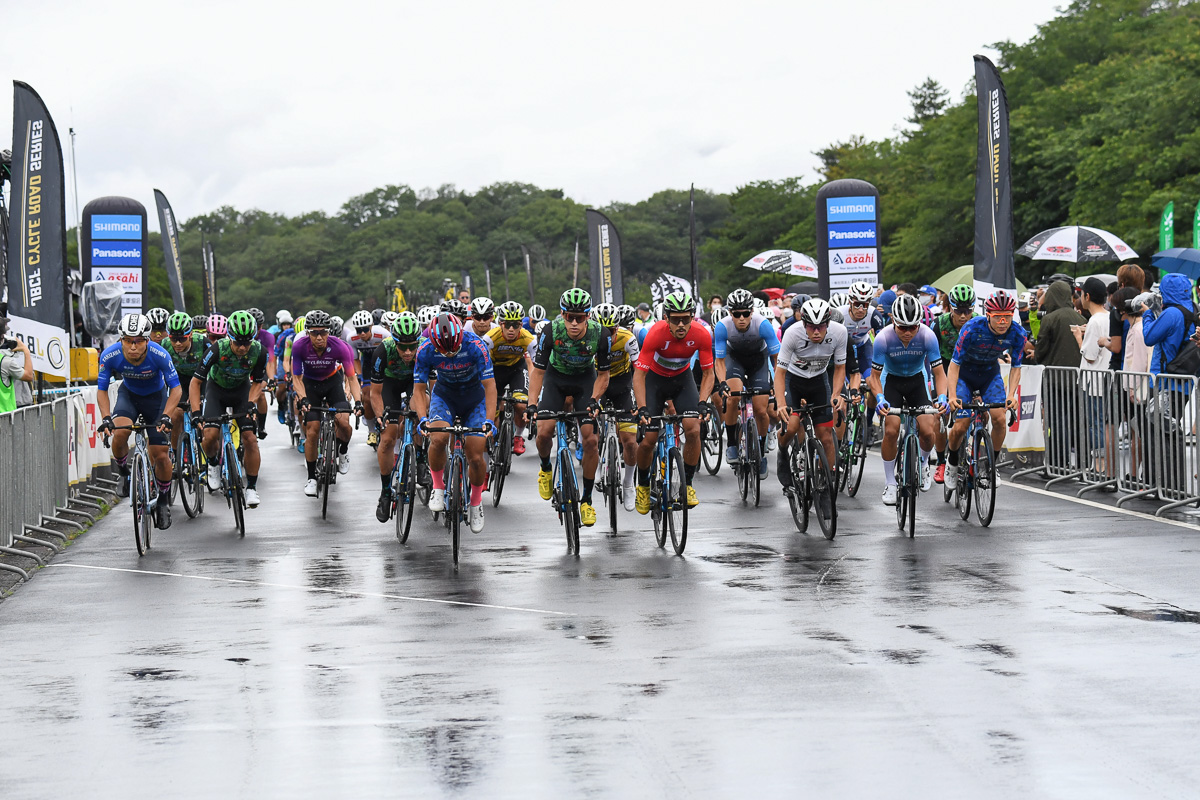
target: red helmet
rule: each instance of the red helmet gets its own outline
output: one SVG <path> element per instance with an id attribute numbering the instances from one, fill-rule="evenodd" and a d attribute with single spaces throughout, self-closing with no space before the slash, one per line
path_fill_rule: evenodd
<path id="1" fill-rule="evenodd" d="M 987 298 L 984 308 L 986 314 L 990 315 L 995 314 L 1005 314 L 1010 315 L 1017 310 L 1017 303 L 1014 297 L 1005 290 L 999 288 Z"/>
<path id="2" fill-rule="evenodd" d="M 430 327 L 429 335 L 436 349 L 444 355 L 454 355 L 460 350 L 463 338 L 463 324 L 455 314 L 448 312 L 442 312 L 437 315 Z"/>

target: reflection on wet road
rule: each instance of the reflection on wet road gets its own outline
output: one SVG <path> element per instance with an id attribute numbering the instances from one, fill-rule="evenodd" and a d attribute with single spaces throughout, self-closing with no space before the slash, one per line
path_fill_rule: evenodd
<path id="1" fill-rule="evenodd" d="M 585 529 L 581 558 L 569 557 L 555 516 L 535 495 L 533 459 L 519 458 L 499 510 L 488 507 L 485 533 L 465 536 L 461 567 L 452 570 L 446 532 L 419 511 L 406 547 L 372 517 L 378 484 L 368 450 L 356 444 L 351 472 L 334 488 L 328 522 L 301 492 L 303 473 L 298 454 L 267 445 L 262 507 L 247 513 L 248 536 L 238 540 L 225 505 L 210 501 L 204 516 L 157 534 L 150 554 L 138 559 L 123 506 L 0 606 L 0 705 L 9 744 L 56 758 L 49 770 L 20 769 L 12 746 L 1 759 L 5 797 L 392 797 L 720 797 L 751 796 L 1189 797 L 1200 783 L 1195 677 L 1200 661 L 1200 603 L 1198 532 L 1003 487 L 991 530 L 964 523 L 932 493 L 922 498 L 916 539 L 903 538 L 878 498 L 879 475 L 869 472 L 858 499 L 844 501 L 837 540 L 796 533 L 772 475 L 760 509 L 742 508 L 731 477 L 700 477 L 686 559 L 656 549 L 645 519 L 622 511 L 620 535 Z"/>

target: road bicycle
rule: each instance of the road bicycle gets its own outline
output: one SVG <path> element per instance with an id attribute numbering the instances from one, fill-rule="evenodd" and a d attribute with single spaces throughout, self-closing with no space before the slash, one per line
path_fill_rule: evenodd
<path id="1" fill-rule="evenodd" d="M 346 408 L 312 407 L 308 410 L 321 414 L 317 445 L 318 447 L 315 472 L 318 485 L 318 495 L 321 501 L 321 518 L 326 520 L 329 495 L 329 487 L 336 482 L 338 451 L 338 442 L 336 436 L 336 415 L 350 412 Z"/>
<path id="2" fill-rule="evenodd" d="M 650 486 L 651 514 L 658 546 L 663 549 L 669 533 L 676 554 L 683 555 L 687 540 L 688 511 L 686 471 L 681 450 L 678 445 L 679 437 L 677 426 L 685 419 L 695 419 L 701 417 L 699 412 L 674 413 L 650 417 L 651 424 L 657 424 L 659 431 L 651 467 L 651 481 Z"/>
<path id="3" fill-rule="evenodd" d="M 860 395 L 856 401 L 851 397 L 847 408 L 845 433 L 839 444 L 837 453 L 839 491 L 844 491 L 850 498 L 855 496 L 860 485 L 865 466 L 870 426 L 866 410 L 866 400 Z"/>
<path id="4" fill-rule="evenodd" d="M 141 415 L 129 426 L 113 426 L 111 430 L 129 430 L 133 432 L 134 444 L 129 450 L 127 463 L 130 471 L 130 496 L 134 522 L 135 543 L 139 556 L 143 556 L 150 548 L 153 529 L 155 525 L 153 517 L 159 498 L 146 432 L 156 426 L 146 424 L 143 417 Z M 110 447 L 110 437 L 107 431 L 103 437 L 105 448 Z"/>
<path id="5" fill-rule="evenodd" d="M 183 427 L 175 456 L 175 478 L 182 503 L 188 518 L 194 518 L 203 512 L 204 498 L 206 492 L 205 479 L 207 461 L 200 443 L 200 435 L 192 421 L 192 415 L 186 411 L 182 414 L 183 420 Z"/>
<path id="6" fill-rule="evenodd" d="M 489 469 L 488 484 L 492 497 L 493 506 L 498 508 L 504 486 L 505 480 L 511 469 L 513 440 L 515 433 L 515 406 L 518 399 L 511 393 L 505 393 L 499 400 L 500 405 L 499 424 L 494 437 Z"/>
<path id="7" fill-rule="evenodd" d="M 242 447 L 239 427 L 231 424 L 238 418 L 225 412 L 219 418 L 221 437 L 221 450 L 216 460 L 210 462 L 209 469 L 216 468 L 220 470 L 221 484 L 221 492 L 227 500 L 227 505 L 232 508 L 239 535 L 244 537 L 245 531 L 244 512 L 246 508 L 245 492 L 246 486 L 246 474 L 242 459 Z"/>
<path id="8" fill-rule="evenodd" d="M 396 457 L 389 481 L 391 497 L 390 515 L 395 521 L 396 536 L 399 542 L 405 543 L 409 535 L 414 508 L 418 500 L 418 449 L 414 442 L 414 434 L 420 415 L 406 407 L 400 413 L 401 435 L 397 442 Z"/>
<path id="9" fill-rule="evenodd" d="M 915 537 L 915 511 L 923 479 L 920 457 L 919 435 L 917 418 L 922 415 L 939 413 L 939 408 L 932 406 L 903 406 L 892 406 L 887 415 L 900 417 L 900 428 L 897 444 L 898 449 L 895 467 L 897 484 L 896 507 L 898 529 L 903 531 L 907 528 L 909 538 Z"/>
<path id="10" fill-rule="evenodd" d="M 444 524 L 451 534 L 453 562 L 456 568 L 459 562 L 460 540 L 460 527 L 466 522 L 471 489 L 466 456 L 463 447 L 463 440 L 467 434 L 483 434 L 488 432 L 488 427 L 470 427 L 462 425 L 461 419 L 456 417 L 453 424 L 449 426 L 430 428 L 427 422 L 421 424 L 420 429 L 427 439 L 430 434 L 450 434 L 447 462 L 445 467 Z M 434 519 L 438 519 L 438 513 L 434 513 Z"/>
<path id="11" fill-rule="evenodd" d="M 619 434 L 619 424 L 635 421 L 633 415 L 628 412 L 616 411 L 605 404 L 597 418 L 599 445 L 599 468 L 597 472 L 595 488 L 604 498 L 608 511 L 610 526 L 612 535 L 616 535 L 618 531 L 617 512 L 623 503 L 625 488 L 621 479 L 626 466 L 623 455 L 623 449 Z"/>
<path id="12" fill-rule="evenodd" d="M 977 517 L 981 526 L 988 527 L 992 521 L 997 482 L 995 456 L 990 431 L 990 410 L 1005 407 L 1006 403 L 991 403 L 973 402 L 962 406 L 963 410 L 970 412 L 968 427 L 959 448 L 959 465 L 954 488 L 955 500 L 961 519 L 965 521 L 969 518 L 973 498 Z"/>
<path id="13" fill-rule="evenodd" d="M 578 420 L 590 416 L 590 412 L 586 411 L 539 411 L 534 418 L 539 421 L 546 420 L 555 420 L 556 453 L 553 470 L 551 501 L 565 530 L 569 554 L 579 555 L 579 534 L 581 525 L 579 477 L 576 471 L 574 455 L 575 449 L 573 442 L 579 440 L 577 429 Z"/>
<path id="14" fill-rule="evenodd" d="M 710 404 L 700 416 L 701 424 L 700 430 L 702 462 L 708 474 L 714 476 L 719 472 L 724 456 L 724 426 L 722 416 L 715 405 Z"/>
<path id="15" fill-rule="evenodd" d="M 791 409 L 791 413 L 800 417 L 805 437 L 798 447 L 793 441 L 790 456 L 792 479 L 791 485 L 784 488 L 795 524 L 800 532 L 807 532 L 811 506 L 816 506 L 818 523 L 826 539 L 833 539 L 837 529 L 836 490 L 824 446 L 818 437 L 812 419 L 814 413 L 828 407 L 828 404 L 816 405 L 802 404 L 797 408 Z"/>
<path id="16" fill-rule="evenodd" d="M 772 389 L 743 389 L 739 391 L 729 390 L 728 397 L 738 399 L 738 419 L 737 423 L 739 432 L 738 461 L 730 465 L 736 475 L 741 499 L 745 502 L 752 500 L 754 506 L 759 506 L 761 485 L 760 470 L 760 463 L 764 457 L 756 420 L 753 411 L 752 397 L 774 394 Z"/>

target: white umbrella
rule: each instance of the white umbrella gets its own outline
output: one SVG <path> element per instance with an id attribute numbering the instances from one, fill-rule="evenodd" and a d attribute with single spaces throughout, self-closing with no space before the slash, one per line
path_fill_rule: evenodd
<path id="1" fill-rule="evenodd" d="M 1037 260 L 1053 260 L 1076 263 L 1088 261 L 1120 261 L 1137 257 L 1137 253 L 1120 238 L 1105 230 L 1083 226 L 1065 226 L 1044 231 L 1036 235 L 1019 248 L 1015 253 Z"/>
<path id="2" fill-rule="evenodd" d="M 778 273 L 802 276 L 816 280 L 818 276 L 818 266 L 814 259 L 802 253 L 789 250 L 768 250 L 755 256 L 743 264 L 743 266 L 766 272 Z"/>

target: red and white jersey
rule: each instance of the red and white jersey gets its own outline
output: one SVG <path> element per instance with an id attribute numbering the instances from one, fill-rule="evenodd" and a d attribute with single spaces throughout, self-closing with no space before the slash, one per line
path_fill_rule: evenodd
<path id="1" fill-rule="evenodd" d="M 672 335 L 669 323 L 661 320 L 650 328 L 644 339 L 635 367 L 643 371 L 652 371 L 667 378 L 681 374 L 690 368 L 693 356 L 698 355 L 701 368 L 707 370 L 713 367 L 712 335 L 706 328 L 695 321 L 691 323 L 686 335 L 681 339 L 677 339 Z"/>
<path id="2" fill-rule="evenodd" d="M 354 329 L 348 326 L 343 331 L 343 340 L 353 348 L 357 357 L 362 361 L 369 360 L 375 349 L 390 335 L 386 328 L 376 325 L 372 327 L 370 336 L 363 338 L 355 335 Z"/>

